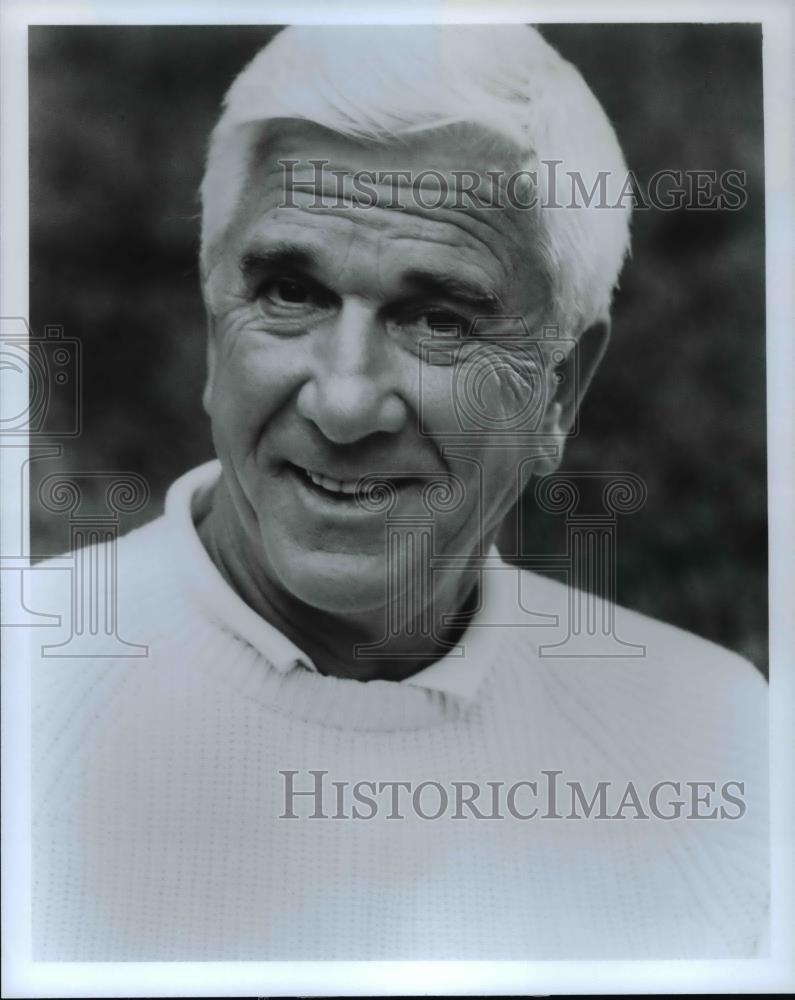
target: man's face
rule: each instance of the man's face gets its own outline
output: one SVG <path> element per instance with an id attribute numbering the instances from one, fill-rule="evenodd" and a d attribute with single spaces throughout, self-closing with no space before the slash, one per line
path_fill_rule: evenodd
<path id="1" fill-rule="evenodd" d="M 517 333 L 517 324 L 499 318 L 524 316 L 534 337 L 547 293 L 530 249 L 532 219 L 519 209 L 475 207 L 468 198 L 438 208 L 438 179 L 420 190 L 427 209 L 404 187 L 398 208 L 391 187 L 380 188 L 377 206 L 335 202 L 332 171 L 441 170 L 453 182 L 451 170 L 508 170 L 479 134 L 461 135 L 462 143 L 427 135 L 397 147 L 364 146 L 307 123 L 284 123 L 268 132 L 266 152 L 252 170 L 230 231 L 210 263 L 204 291 L 210 317 L 210 374 L 205 399 L 227 488 L 240 523 L 239 537 L 252 571 L 306 604 L 334 613 L 360 612 L 384 606 L 387 600 L 386 512 L 353 493 L 358 480 L 374 474 L 391 481 L 396 499 L 388 517 L 433 519 L 434 555 L 469 556 L 489 541 L 517 497 L 519 468 L 529 453 L 527 439 L 505 440 L 512 416 L 540 399 L 540 371 L 504 335 Z M 294 182 L 319 176 L 307 164 L 326 159 L 327 208 L 318 207 L 318 193 Z M 448 510 L 428 510 L 426 487 L 445 483 L 456 495 Z M 435 574 L 435 590 L 454 589 L 461 569 Z M 451 349 L 431 351 L 422 345 L 444 327 Z M 419 564 L 404 552 L 408 568 L 400 588 L 418 579 Z M 551 437 L 559 432 L 551 400 L 542 424 Z M 488 330 L 468 338 L 473 320 L 486 315 Z M 462 389 L 472 398 L 462 425 Z M 280 161 L 299 161 L 287 171 Z M 478 427 L 478 413 L 490 416 Z"/>

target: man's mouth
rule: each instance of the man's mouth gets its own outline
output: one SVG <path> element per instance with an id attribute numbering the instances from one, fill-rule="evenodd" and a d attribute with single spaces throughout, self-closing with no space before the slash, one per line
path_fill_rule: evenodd
<path id="1" fill-rule="evenodd" d="M 362 482 L 364 475 L 354 478 L 340 479 L 293 463 L 288 461 L 287 466 L 297 477 L 301 483 L 313 493 L 336 502 L 350 504 L 355 502 L 357 493 L 360 499 L 363 495 Z M 379 481 L 391 481 L 395 487 L 404 487 L 419 482 L 418 478 L 414 476 L 397 476 L 393 478 L 387 475 L 377 477 Z M 370 483 L 371 487 L 376 484 Z"/>
<path id="2" fill-rule="evenodd" d="M 351 504 L 355 498 L 360 478 L 341 479 L 288 462 L 287 466 L 298 478 L 302 485 L 316 495 L 341 503 Z"/>
<path id="3" fill-rule="evenodd" d="M 316 487 L 331 494 L 340 494 L 351 496 L 355 493 L 358 480 L 340 480 L 306 469 L 299 469 L 307 479 Z"/>

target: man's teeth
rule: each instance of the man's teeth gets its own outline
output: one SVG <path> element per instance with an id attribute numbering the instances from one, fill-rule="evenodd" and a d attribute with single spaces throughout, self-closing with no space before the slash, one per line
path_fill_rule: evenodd
<path id="1" fill-rule="evenodd" d="M 356 481 L 341 481 L 306 470 L 307 475 L 314 484 L 330 492 L 349 494 L 354 494 L 356 489 Z"/>

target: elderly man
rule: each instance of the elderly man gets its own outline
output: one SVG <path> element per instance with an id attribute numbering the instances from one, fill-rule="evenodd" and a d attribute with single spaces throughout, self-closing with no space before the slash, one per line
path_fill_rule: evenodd
<path id="1" fill-rule="evenodd" d="M 758 946 L 766 911 L 765 685 L 747 662 L 703 640 L 603 602 L 604 627 L 568 648 L 577 593 L 559 582 L 508 566 L 494 548 L 496 532 L 530 479 L 554 473 L 586 386 L 605 349 L 611 296 L 629 244 L 626 170 L 612 127 L 580 76 L 529 27 L 287 28 L 233 82 L 211 140 L 202 190 L 201 285 L 208 318 L 206 406 L 218 459 L 178 479 L 169 492 L 165 515 L 116 543 L 118 634 L 147 655 L 59 659 L 50 629 L 34 674 L 34 957 L 65 960 L 701 958 L 750 956 Z M 600 200 L 555 198 L 550 165 L 601 186 Z M 39 608 L 69 615 L 70 594 L 43 566 Z M 108 544 L 89 550 L 81 570 L 111 556 Z"/>

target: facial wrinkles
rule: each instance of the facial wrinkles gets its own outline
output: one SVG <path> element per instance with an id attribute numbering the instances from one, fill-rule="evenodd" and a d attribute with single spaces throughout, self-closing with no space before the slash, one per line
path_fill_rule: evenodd
<path id="1" fill-rule="evenodd" d="M 271 160 L 267 168 L 257 172 L 257 184 L 250 187 L 243 218 L 258 217 L 257 222 L 235 242 L 240 247 L 261 237 L 272 238 L 292 232 L 302 237 L 302 242 L 319 247 L 328 246 L 329 223 L 333 220 L 333 254 L 326 254 L 324 267 L 334 266 L 334 272 L 327 277 L 330 282 L 340 282 L 358 270 L 351 266 L 355 254 L 376 267 L 369 268 L 369 288 L 354 288 L 353 294 L 366 291 L 375 301 L 383 297 L 388 281 L 391 257 L 401 244 L 416 242 L 410 252 L 419 258 L 433 247 L 448 251 L 459 271 L 468 267 L 469 275 L 500 287 L 508 309 L 526 314 L 539 298 L 532 288 L 529 273 L 523 289 L 516 279 L 516 260 L 528 261 L 527 240 L 519 241 L 522 220 L 508 210 L 468 210 L 445 207 L 428 209 L 410 203 L 410 190 L 398 192 L 407 208 L 400 210 L 380 207 L 364 208 L 352 205 L 324 208 L 307 207 L 314 197 L 313 192 L 294 191 L 295 208 L 279 207 L 278 200 L 283 194 L 284 174 Z M 527 367 L 523 359 L 503 350 L 495 373 L 505 394 L 493 402 L 504 410 L 528 389 Z M 228 327 L 234 333 L 245 327 L 247 314 L 244 305 Z M 396 252 L 398 265 L 402 255 Z"/>
<path id="2" fill-rule="evenodd" d="M 453 269 L 460 268 L 462 264 L 479 272 L 486 278 L 490 287 L 495 286 L 504 294 L 514 286 L 507 266 L 492 247 L 457 224 L 458 220 L 446 221 L 435 218 L 408 219 L 395 211 L 380 209 L 335 209 L 319 210 L 299 208 L 283 209 L 266 210 L 251 228 L 237 242 L 241 253 L 246 247 L 283 239 L 296 238 L 309 247 L 321 251 L 333 245 L 333 254 L 324 254 L 325 265 L 334 264 L 341 272 L 356 243 L 361 243 L 363 260 L 380 248 L 379 259 L 384 259 L 384 249 L 396 249 L 399 243 L 414 242 L 418 245 L 409 252 L 429 254 L 429 248 L 449 252 L 443 260 Z"/>
<path id="3" fill-rule="evenodd" d="M 252 165 L 232 224 L 227 231 L 227 237 L 238 235 L 248 220 L 263 214 L 262 210 L 285 202 L 285 185 L 292 177 L 294 200 L 312 201 L 317 190 L 336 197 L 340 186 L 334 172 L 349 176 L 354 170 L 368 174 L 367 184 L 372 187 L 372 174 L 410 170 L 414 179 L 432 169 L 446 177 L 448 193 L 462 190 L 459 183 L 452 183 L 452 171 L 480 176 L 480 193 L 487 205 L 493 197 L 495 170 L 509 175 L 523 160 L 523 153 L 481 126 L 470 125 L 412 136 L 410 143 L 370 144 L 343 136 L 312 122 L 279 120 L 265 123 L 261 136 L 253 150 Z M 412 189 L 403 181 L 394 193 L 405 209 L 363 209 L 366 214 L 385 211 L 406 221 L 414 216 L 450 222 L 481 244 L 480 251 L 496 257 L 509 285 L 515 286 L 514 306 L 539 318 L 548 312 L 550 290 L 542 259 L 533 260 L 532 243 L 536 220 L 535 213 L 518 209 L 475 208 L 465 196 L 465 208 L 446 206 L 427 209 L 416 203 Z M 433 202 L 439 194 L 438 179 L 427 176 L 419 190 Z M 379 197 L 389 203 L 394 195 L 391 182 L 375 186 Z M 312 191 L 298 192 L 297 188 L 311 181 Z M 344 209 L 352 216 L 361 209 Z M 467 182 L 464 189 L 470 191 L 472 181 Z M 215 248 L 211 248 L 210 257 L 215 258 Z"/>
<path id="4" fill-rule="evenodd" d="M 350 205 L 312 209 L 313 192 L 294 190 L 294 207 L 284 206 L 284 175 L 275 158 L 323 158 L 326 139 L 311 136 L 268 145 L 267 157 L 254 169 L 219 253 L 221 266 L 213 269 L 208 297 L 218 331 L 218 365 L 222 383 L 212 420 L 229 485 L 225 545 L 247 569 L 245 589 L 272 620 L 303 623 L 307 607 L 345 608 L 338 591 L 353 592 L 364 610 L 383 597 L 383 544 L 376 524 L 361 533 L 295 502 L 302 496 L 289 464 L 338 472 L 340 479 L 355 478 L 361 470 L 414 474 L 420 479 L 454 474 L 462 481 L 468 502 L 437 517 L 439 551 L 468 555 L 489 544 L 495 527 L 516 496 L 512 462 L 487 426 L 475 441 L 448 448 L 446 435 L 459 433 L 453 395 L 456 367 L 426 363 L 417 347 L 432 319 L 420 310 L 449 311 L 471 318 L 475 306 L 465 293 L 438 293 L 405 280 L 407 270 L 431 271 L 477 285 L 501 298 L 507 314 L 527 315 L 542 296 L 530 249 L 529 212 L 413 205 L 411 187 L 396 191 L 404 210 Z M 335 377 L 359 376 L 349 361 L 371 346 L 373 364 L 365 373 L 376 393 L 400 395 L 409 414 L 401 430 L 364 435 L 352 445 L 335 443 L 322 432 L 331 410 L 298 405 L 299 391 L 314 379 L 328 379 L 319 398 L 327 402 L 340 386 Z M 484 377 L 484 401 L 495 418 L 516 414 L 532 385 L 524 357 L 486 337 L 484 344 L 467 344 L 494 362 Z M 333 294 L 314 297 L 309 307 L 287 311 L 273 279 L 295 276 L 288 259 L 274 266 L 264 261 L 243 273 L 240 260 L 249 252 L 279 249 L 278 242 L 313 250 L 318 261 L 308 275 Z M 435 151 L 412 140 L 407 156 L 418 168 L 468 157 L 469 149 Z M 338 138 L 331 166 L 368 167 L 369 151 Z M 446 595 L 473 578 L 441 573 L 433 588 Z M 326 660 L 333 660 L 338 647 L 348 649 L 351 621 L 341 619 L 344 642 L 328 645 Z M 375 156 L 373 167 L 409 149 L 407 145 Z M 420 503 L 416 484 L 406 491 L 407 508 Z M 357 623 L 371 629 L 373 615 L 362 615 Z M 459 597 L 443 597 L 442 606 L 458 606 Z M 427 187 L 429 204 L 438 188 L 432 179 Z M 480 480 L 486 489 L 475 499 Z M 244 530 L 231 531 L 239 520 Z"/>
<path id="5" fill-rule="evenodd" d="M 430 243 L 456 243 L 483 257 L 492 258 L 496 269 L 503 275 L 505 285 L 515 288 L 517 304 L 535 306 L 543 280 L 539 269 L 528 266 L 531 258 L 529 247 L 533 218 L 517 210 L 443 206 L 426 209 L 416 203 L 412 189 L 406 186 L 395 192 L 404 208 L 364 207 L 352 200 L 338 206 L 316 207 L 312 204 L 323 187 L 309 191 L 300 188 L 300 176 L 296 175 L 297 184 L 288 192 L 294 207 L 282 207 L 286 200 L 284 171 L 274 159 L 278 153 L 273 152 L 266 163 L 253 171 L 229 232 L 230 242 L 237 242 L 247 220 L 258 218 L 262 224 L 276 221 L 287 212 L 299 210 L 306 228 L 322 227 L 329 215 L 347 217 L 353 222 L 369 223 L 376 227 L 389 226 L 395 239 L 411 238 L 414 234 Z M 438 226 L 450 226 L 456 231 L 456 239 L 451 241 L 443 232 L 440 237 L 435 231 Z M 381 187 L 387 205 L 393 198 L 391 187 Z M 335 190 L 327 186 L 326 195 L 336 196 Z"/>
<path id="6" fill-rule="evenodd" d="M 388 227 L 378 225 L 377 220 L 368 214 L 356 216 L 341 209 L 318 211 L 294 209 L 274 209 L 274 217 L 280 220 L 268 226 L 267 214 L 254 225 L 254 232 L 244 244 L 256 243 L 258 234 L 269 234 L 272 240 L 299 238 L 302 243 L 319 248 L 329 244 L 329 223 L 332 223 L 333 251 L 324 256 L 323 268 L 333 267 L 333 273 L 322 276 L 334 286 L 343 286 L 343 290 L 378 300 L 389 285 L 390 258 L 395 257 L 397 265 L 407 256 L 397 249 L 400 243 L 411 240 L 417 243 L 414 260 L 419 261 L 430 245 L 448 248 L 459 262 L 463 259 L 487 285 L 503 285 L 493 270 L 497 258 L 476 253 L 482 246 L 467 233 L 449 224 L 429 219 L 405 219 L 387 210 L 377 210 L 380 217 L 388 216 Z M 495 343 L 492 369 L 488 374 L 489 404 L 505 416 L 518 410 L 531 387 L 532 376 L 524 354 L 500 347 Z M 250 306 L 244 302 L 238 310 L 233 309 L 226 325 L 230 338 L 226 350 L 231 350 L 251 319 Z M 461 253 L 473 246 L 475 252 Z M 495 380 L 501 389 L 494 392 Z M 363 275 L 367 280 L 363 283 L 358 281 Z"/>
<path id="7" fill-rule="evenodd" d="M 369 210 L 373 205 L 403 214 L 457 216 L 476 228 L 487 219 L 501 219 L 502 237 L 511 241 L 517 250 L 524 240 L 524 219 L 533 217 L 526 211 L 493 209 L 495 194 L 500 192 L 496 203 L 505 204 L 504 177 L 517 169 L 519 159 L 502 156 L 493 149 L 479 148 L 473 136 L 468 137 L 467 143 L 452 147 L 447 139 L 435 144 L 426 136 L 416 138 L 415 148 L 409 152 L 404 145 L 354 148 L 352 156 L 358 163 L 357 174 L 367 186 L 367 191 L 358 191 L 353 187 L 349 156 L 342 156 L 335 160 L 327 139 L 323 144 L 324 154 L 282 157 L 290 162 L 289 174 L 279 163 L 279 138 L 261 162 L 257 184 L 263 192 L 288 186 L 294 201 L 299 190 L 311 194 L 310 199 L 338 204 L 342 199 L 353 208 L 359 203 Z M 339 136 L 330 140 L 331 147 L 339 143 Z M 482 161 L 473 169 L 473 157 Z M 466 175 L 467 183 L 462 185 L 462 175 Z"/>
<path id="8" fill-rule="evenodd" d="M 400 264 L 401 252 L 396 252 L 397 244 L 415 238 L 407 235 L 396 236 L 382 228 L 372 228 L 360 239 L 355 222 L 342 218 L 335 232 L 334 253 L 327 256 L 324 267 L 333 266 L 333 273 L 324 277 L 335 287 L 345 286 L 345 290 L 366 299 L 373 299 L 375 307 L 394 277 L 394 257 Z M 524 353 L 499 348 L 498 342 L 495 346 L 495 373 L 509 394 L 512 405 L 516 403 L 528 384 L 530 374 Z M 224 321 L 225 337 L 221 349 L 226 355 L 231 351 L 252 320 L 252 304 L 241 296 L 229 311 Z M 492 273 L 483 273 L 482 257 L 469 262 L 470 276 L 481 278 L 486 285 L 493 285 Z M 305 235 L 305 226 L 300 224 L 273 228 L 272 235 L 287 238 L 295 230 Z M 455 253 L 460 249 L 449 241 L 457 236 L 445 233 L 435 241 L 435 245 L 447 247 Z M 417 240 L 414 260 L 421 261 L 429 240 Z M 498 405 L 504 401 L 501 396 L 493 401 Z"/>

